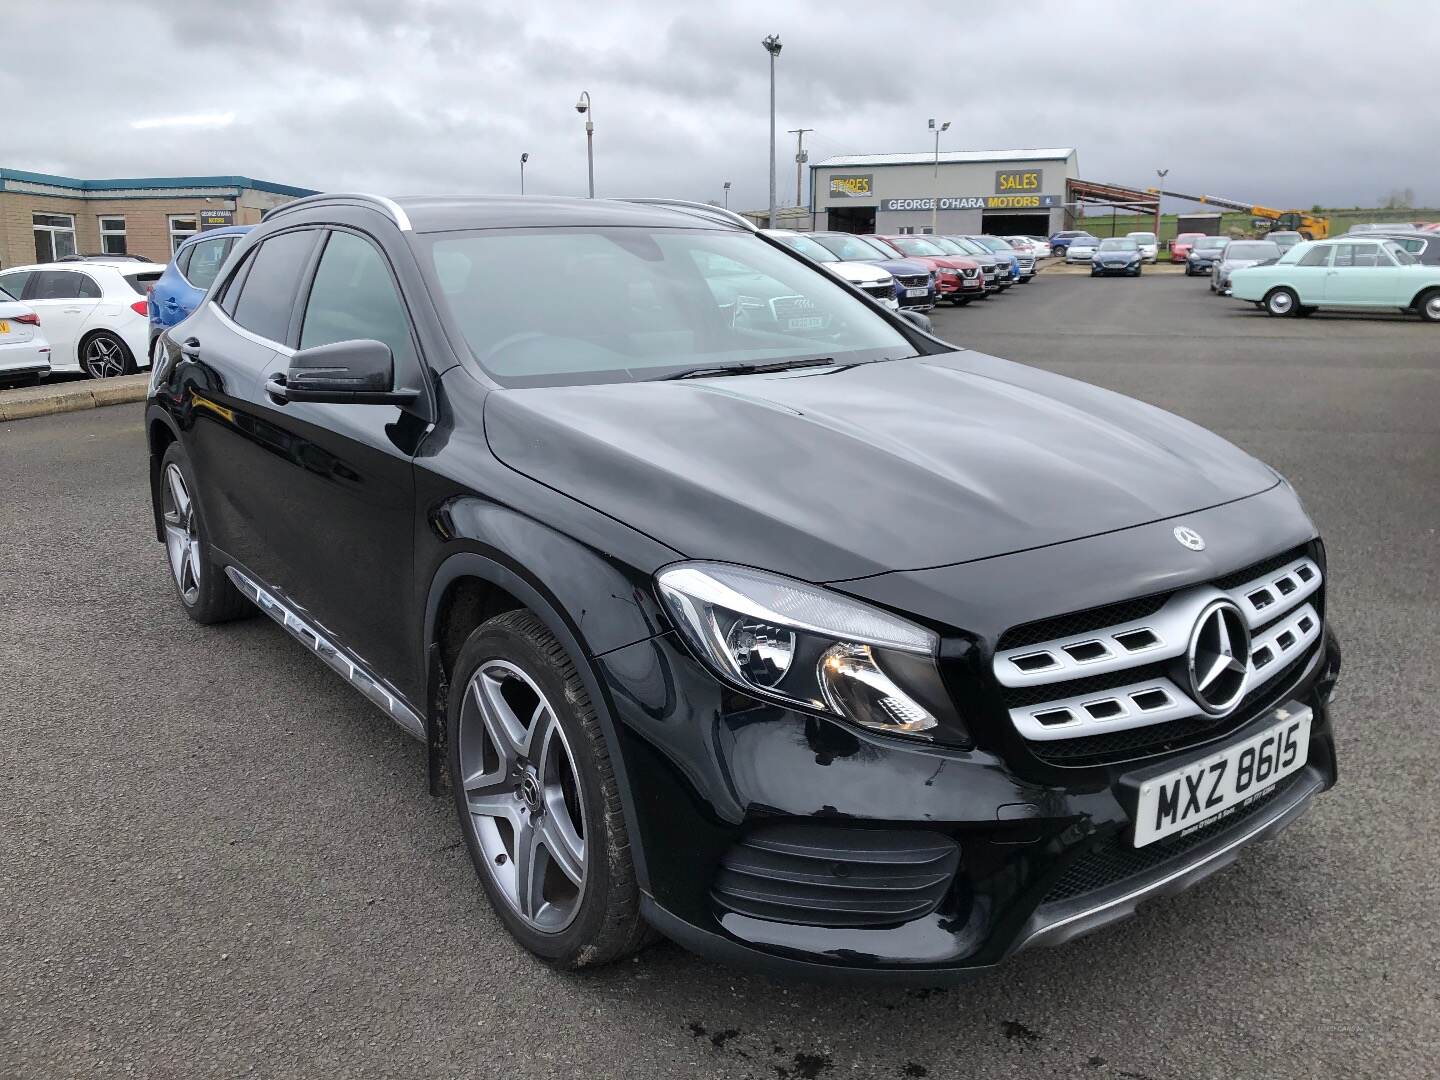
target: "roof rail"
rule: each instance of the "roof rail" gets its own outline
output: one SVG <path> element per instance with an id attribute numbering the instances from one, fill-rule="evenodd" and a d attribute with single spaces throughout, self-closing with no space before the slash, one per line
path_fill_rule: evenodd
<path id="1" fill-rule="evenodd" d="M 401 231 L 412 231 L 412 225 L 404 209 L 391 199 L 378 195 L 366 193 L 321 193 L 294 200 L 268 210 L 262 215 L 262 222 L 295 209 L 332 202 L 347 203 L 358 203 L 371 206 L 379 209 L 392 219 Z"/>
<path id="2" fill-rule="evenodd" d="M 642 197 L 638 198 L 623 198 L 618 200 L 632 203 L 659 206 L 697 217 L 703 217 L 715 221 L 738 226 L 753 232 L 758 231 L 758 227 L 748 219 L 737 213 L 709 203 L 659 197 Z"/>

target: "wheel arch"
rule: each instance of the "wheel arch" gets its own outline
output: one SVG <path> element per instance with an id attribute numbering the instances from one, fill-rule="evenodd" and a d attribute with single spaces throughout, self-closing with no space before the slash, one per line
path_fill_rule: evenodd
<path id="1" fill-rule="evenodd" d="M 115 329 L 103 326 L 92 327 L 81 334 L 76 343 L 76 359 L 84 371 L 83 356 L 84 348 L 91 341 L 97 337 L 104 335 L 114 339 L 124 350 L 129 356 L 132 365 L 137 365 L 138 361 L 125 337 Z"/>
<path id="2" fill-rule="evenodd" d="M 476 626 L 505 611 L 523 609 L 536 615 L 573 658 L 576 670 L 594 705 L 617 779 L 627 830 L 634 840 L 631 851 L 641 892 L 649 893 L 649 878 L 639 824 L 619 735 L 615 726 L 613 705 L 591 659 L 597 654 L 587 646 L 580 628 L 573 623 L 560 600 L 525 568 L 473 550 L 451 554 L 435 571 L 429 587 L 424 619 L 424 654 L 426 661 L 425 719 L 428 773 L 431 795 L 441 793 L 441 778 L 447 758 L 448 730 L 447 705 L 454 662 L 465 639 Z"/>
<path id="3" fill-rule="evenodd" d="M 1405 310 L 1416 311 L 1420 309 L 1421 301 L 1428 295 L 1432 293 L 1440 292 L 1440 285 L 1432 284 L 1423 287 L 1418 290 Z"/>
<path id="4" fill-rule="evenodd" d="M 147 442 L 149 451 L 149 474 L 153 524 L 157 541 L 164 541 L 160 493 L 161 475 L 161 462 L 170 445 L 179 441 L 179 433 L 172 419 L 162 410 L 153 406 L 147 410 L 145 421 Z"/>

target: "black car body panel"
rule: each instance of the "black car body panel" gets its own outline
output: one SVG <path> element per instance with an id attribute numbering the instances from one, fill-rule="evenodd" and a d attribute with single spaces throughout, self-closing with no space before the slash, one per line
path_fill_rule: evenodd
<path id="1" fill-rule="evenodd" d="M 665 209 L 579 200 L 423 199 L 395 203 L 344 195 L 293 203 L 244 238 L 205 304 L 164 336 L 146 411 L 157 536 L 161 536 L 159 459 L 171 441 L 181 441 L 201 482 L 196 498 L 220 561 L 275 600 L 268 611 L 317 652 L 319 635 L 344 652 L 339 668 L 362 673 L 422 721 L 433 750 L 444 743 L 447 682 L 464 636 L 492 614 L 522 606 L 536 613 L 574 658 L 613 757 L 647 919 L 694 950 L 794 973 L 940 981 L 980 973 L 1026 945 L 1056 942 L 1132 912 L 1140 900 L 1191 884 L 1292 819 L 1336 776 L 1328 703 L 1341 658 L 1326 626 L 1229 715 L 1112 738 L 1032 742 L 1011 721 L 1013 691 L 997 682 L 995 659 L 1020 628 L 1116 623 L 1115 607 L 1264 579 L 1288 559 L 1328 575 L 1323 547 L 1291 488 L 1255 459 L 1184 419 L 1083 383 L 916 336 L 917 358 L 712 379 L 502 389 L 474 359 L 420 254 L 425 231 L 550 224 L 722 229 Z M 964 746 L 877 733 L 822 712 L 749 695 L 720 679 L 686 643 L 656 589 L 656 571 L 694 557 L 741 564 L 816 583 L 924 624 L 940 643 L 934 661 L 970 737 Z M 291 230 L 330 230 L 362 237 L 380 252 L 405 305 L 414 354 L 396 358 L 396 379 L 421 391 L 405 405 L 286 402 L 273 383 L 295 348 L 324 238 L 317 234 L 273 340 L 241 328 L 222 308 L 251 271 L 249 251 Z M 1130 846 L 1136 781 L 1234 742 L 1303 707 L 1313 711 L 1307 766 L 1231 816 L 1144 849 Z M 909 889 L 909 913 L 867 922 L 853 910 L 857 886 L 883 906 Z M 785 858 L 824 859 L 799 899 L 787 893 Z M 864 881 L 843 880 L 853 865 L 871 867 Z M 906 867 L 935 867 L 921 886 Z M 1324 617 L 1323 589 L 1309 601 Z"/>

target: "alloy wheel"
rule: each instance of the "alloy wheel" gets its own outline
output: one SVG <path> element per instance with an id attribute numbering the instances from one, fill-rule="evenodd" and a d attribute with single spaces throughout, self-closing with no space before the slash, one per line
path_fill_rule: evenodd
<path id="1" fill-rule="evenodd" d="M 490 880 L 517 914 L 540 933 L 559 933 L 573 921 L 579 909 L 587 878 L 587 833 L 580 778 L 569 742 L 549 700 L 525 671 L 506 661 L 497 659 L 483 663 L 468 684 L 461 708 L 458 736 L 463 788 L 470 821 Z"/>
<path id="2" fill-rule="evenodd" d="M 165 470 L 162 498 L 162 509 L 167 553 L 175 581 L 185 603 L 192 606 L 198 600 L 201 580 L 200 543 L 195 508 L 183 475 L 178 466 L 172 463 Z"/>
<path id="3" fill-rule="evenodd" d="M 88 375 L 92 378 L 99 379 L 124 375 L 125 367 L 125 358 L 122 345 L 114 339 L 102 334 L 92 338 L 86 344 L 83 357 L 83 364 Z"/>
<path id="4" fill-rule="evenodd" d="M 1290 293 L 1283 291 L 1277 291 L 1268 298 L 1268 310 L 1275 315 L 1285 315 L 1290 313 L 1293 305 L 1293 299 Z"/>

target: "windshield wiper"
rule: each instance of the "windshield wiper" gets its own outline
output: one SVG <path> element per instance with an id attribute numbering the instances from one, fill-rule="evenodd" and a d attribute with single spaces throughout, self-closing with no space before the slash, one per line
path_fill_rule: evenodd
<path id="1" fill-rule="evenodd" d="M 743 363 L 696 368 L 661 377 L 662 381 L 696 378 L 754 374 L 778 372 L 793 369 L 813 367 L 831 367 L 836 365 L 834 358 L 825 357 L 801 360 L 782 361 L 764 364 Z"/>

